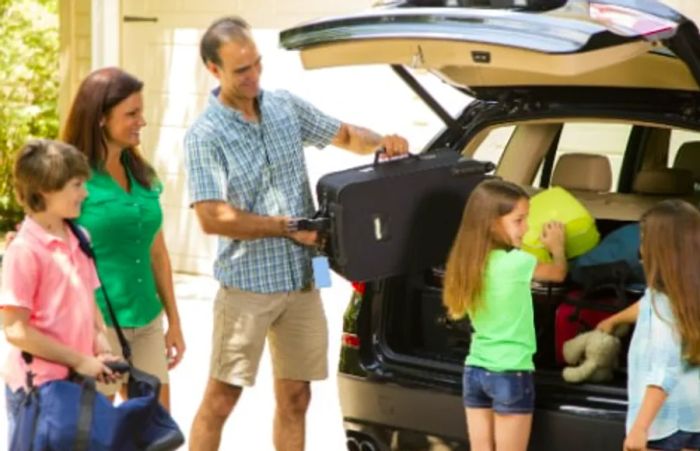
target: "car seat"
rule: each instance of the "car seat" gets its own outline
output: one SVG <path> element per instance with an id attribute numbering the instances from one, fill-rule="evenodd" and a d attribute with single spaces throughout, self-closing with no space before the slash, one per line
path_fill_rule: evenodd
<path id="1" fill-rule="evenodd" d="M 693 180 L 697 191 L 700 186 L 700 141 L 689 141 L 691 142 L 686 142 L 681 145 L 677 153 L 672 167 L 678 169 L 683 169 L 691 171 L 693 176 Z"/>
<path id="2" fill-rule="evenodd" d="M 595 192 L 609 192 L 612 185 L 612 172 L 610 163 L 608 158 L 603 155 L 583 153 L 569 153 L 563 154 L 559 157 L 553 172 L 551 180 L 551 186 L 559 186 L 575 193 L 576 191 Z"/>

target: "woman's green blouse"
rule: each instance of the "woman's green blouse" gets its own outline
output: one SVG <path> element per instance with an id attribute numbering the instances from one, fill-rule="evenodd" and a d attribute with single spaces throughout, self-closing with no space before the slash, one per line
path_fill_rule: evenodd
<path id="1" fill-rule="evenodd" d="M 87 183 L 88 196 L 83 203 L 78 223 L 89 231 L 96 259 L 96 264 L 99 276 L 115 311 L 120 327 L 141 327 L 153 321 L 163 308 L 157 293 L 150 252 L 154 239 L 162 224 L 162 212 L 159 201 L 163 186 L 157 181 L 151 189 L 139 184 L 127 170 L 131 192 L 125 191 L 108 173 L 94 169 Z M 95 293 L 97 302 L 108 325 L 112 323 L 100 288 Z"/>

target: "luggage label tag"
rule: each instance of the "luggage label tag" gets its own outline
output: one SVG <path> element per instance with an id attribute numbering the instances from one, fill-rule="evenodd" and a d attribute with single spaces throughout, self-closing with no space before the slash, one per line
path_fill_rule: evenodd
<path id="1" fill-rule="evenodd" d="M 317 256 L 312 258 L 312 264 L 314 280 L 314 284 L 316 288 L 326 288 L 331 287 L 331 278 L 329 265 L 328 258 L 324 256 Z"/>

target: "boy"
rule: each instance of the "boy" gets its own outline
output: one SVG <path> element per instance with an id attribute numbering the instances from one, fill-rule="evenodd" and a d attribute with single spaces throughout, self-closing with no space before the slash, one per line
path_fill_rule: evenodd
<path id="1" fill-rule="evenodd" d="M 21 149 L 15 162 L 14 175 L 15 190 L 18 200 L 25 210 L 26 216 L 16 235 L 8 247 L 3 260 L 0 302 L 5 336 L 12 347 L 9 353 L 5 373 L 9 436 L 12 436 L 19 405 L 24 396 L 27 371 L 34 373 L 33 385 L 68 378 L 70 371 L 105 382 L 113 381 L 115 376 L 103 362 L 116 359 L 111 355 L 104 332 L 106 327 L 94 301 L 94 290 L 99 284 L 94 264 L 79 248 L 78 241 L 65 223 L 66 219 L 76 218 L 79 214 L 82 202 L 87 195 L 84 182 L 89 177 L 89 166 L 85 156 L 73 147 L 56 141 L 44 140 L 31 140 Z M 29 366 L 22 357 L 23 350 L 34 357 Z"/>

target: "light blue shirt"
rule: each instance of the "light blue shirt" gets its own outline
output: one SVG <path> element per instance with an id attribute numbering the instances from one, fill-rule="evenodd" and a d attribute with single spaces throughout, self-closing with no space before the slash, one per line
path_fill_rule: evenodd
<path id="1" fill-rule="evenodd" d="M 286 91 L 264 91 L 259 94 L 260 123 L 247 121 L 239 111 L 226 106 L 219 101 L 217 89 L 211 93 L 208 107 L 189 129 L 185 137 L 185 160 L 191 204 L 208 200 L 223 200 L 238 209 L 264 216 L 310 217 L 314 212 L 314 208 L 303 151 L 303 146 L 312 145 L 322 149 L 330 143 L 339 130 L 340 122 L 326 115 L 310 104 Z M 285 238 L 267 238 L 252 240 L 235 240 L 219 236 L 217 256 L 214 266 L 214 275 L 222 285 L 262 293 L 297 291 L 311 286 L 311 250 Z"/>
<path id="2" fill-rule="evenodd" d="M 628 433 L 638 414 L 647 386 L 651 385 L 661 387 L 668 396 L 649 429 L 648 440 L 655 440 L 667 437 L 678 431 L 700 433 L 700 367 L 691 367 L 682 359 L 680 337 L 676 332 L 670 302 L 665 294 L 647 289 L 639 304 L 639 314 L 628 353 L 628 391 L 629 401 L 626 425 Z"/>

